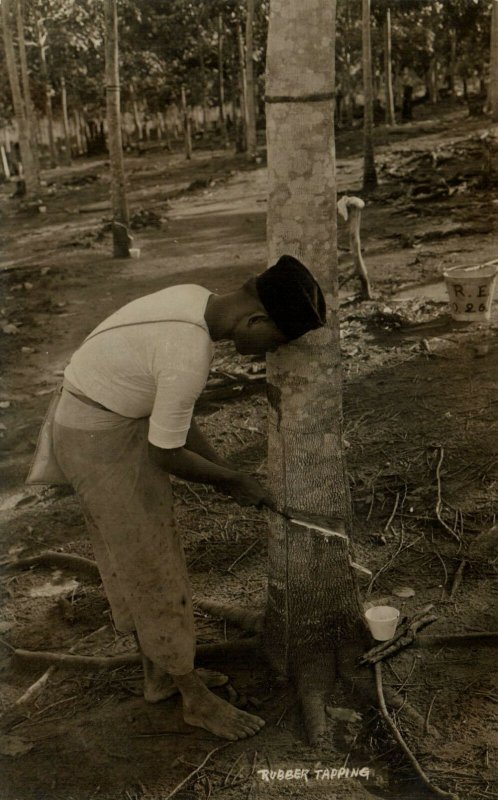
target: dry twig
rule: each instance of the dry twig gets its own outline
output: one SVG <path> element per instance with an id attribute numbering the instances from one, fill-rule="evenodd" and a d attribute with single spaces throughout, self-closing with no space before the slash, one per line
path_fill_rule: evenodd
<path id="1" fill-rule="evenodd" d="M 422 769 L 418 761 L 404 740 L 400 732 L 391 718 L 387 709 L 384 696 L 382 681 L 382 667 L 380 663 L 376 663 L 374 667 L 375 671 L 376 685 L 380 710 L 383 718 L 390 729 L 394 737 L 409 760 L 419 777 L 431 792 L 441 797 L 450 798 L 450 800 L 459 800 L 454 794 L 441 789 L 433 784 Z"/>
<path id="2" fill-rule="evenodd" d="M 399 501 L 400 496 L 399 491 L 396 495 L 396 497 L 393 509 L 389 518 L 385 526 L 384 527 L 384 531 L 388 530 L 395 516 Z"/>
<path id="3" fill-rule="evenodd" d="M 442 505 L 443 507 L 442 498 L 441 473 L 441 469 L 444 458 L 444 447 L 439 447 L 440 453 L 436 469 L 437 488 L 438 496 L 435 510 L 437 518 L 440 523 L 460 544 L 461 542 L 460 538 L 456 531 L 448 525 L 442 516 Z"/>
<path id="4" fill-rule="evenodd" d="M 439 691 L 440 690 L 436 690 L 432 698 L 428 708 L 424 724 L 424 731 L 427 735 L 430 731 L 430 726 L 429 722 L 432 709 L 437 695 Z"/>
<path id="5" fill-rule="evenodd" d="M 227 747 L 231 743 L 227 743 L 212 749 L 206 756 L 199 766 L 198 766 L 181 781 L 163 800 L 168 800 L 178 793 L 178 791 L 196 775 L 207 763 L 214 754 L 219 751 Z"/>
<path id="6" fill-rule="evenodd" d="M 235 566 L 258 544 L 259 540 L 257 539 L 251 543 L 244 551 L 227 569 L 228 573 L 229 571 L 230 573 L 234 566 Z"/>
<path id="7" fill-rule="evenodd" d="M 463 578 L 463 574 L 467 563 L 466 560 L 462 560 L 459 565 L 455 573 L 450 593 L 450 599 L 453 600 L 459 588 Z"/>
<path id="8" fill-rule="evenodd" d="M 365 664 L 374 664 L 395 654 L 400 650 L 416 641 L 416 635 L 418 631 L 435 622 L 438 618 L 435 614 L 431 614 L 432 605 L 428 605 L 403 624 L 396 635 L 393 639 L 375 646 L 365 653 L 361 659 L 360 663 Z"/>

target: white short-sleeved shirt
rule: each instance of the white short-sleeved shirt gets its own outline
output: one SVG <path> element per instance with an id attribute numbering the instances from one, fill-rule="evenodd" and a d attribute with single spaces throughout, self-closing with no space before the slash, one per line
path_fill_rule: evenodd
<path id="1" fill-rule="evenodd" d="M 84 395 L 122 416 L 136 418 L 150 416 L 148 441 L 159 447 L 169 449 L 184 446 L 190 425 L 195 403 L 206 384 L 214 349 L 204 317 L 210 291 L 197 285 L 182 285 L 168 288 L 138 299 L 124 306 L 98 326 L 73 356 L 64 374 L 68 382 Z"/>

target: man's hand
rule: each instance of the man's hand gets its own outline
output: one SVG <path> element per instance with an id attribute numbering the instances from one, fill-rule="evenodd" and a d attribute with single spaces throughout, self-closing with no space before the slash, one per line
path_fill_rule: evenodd
<path id="1" fill-rule="evenodd" d="M 235 477 L 230 483 L 229 492 L 239 505 L 244 506 L 254 505 L 259 508 L 266 506 L 271 509 L 275 509 L 275 502 L 269 491 L 262 486 L 256 479 L 245 473 L 237 473 Z"/>

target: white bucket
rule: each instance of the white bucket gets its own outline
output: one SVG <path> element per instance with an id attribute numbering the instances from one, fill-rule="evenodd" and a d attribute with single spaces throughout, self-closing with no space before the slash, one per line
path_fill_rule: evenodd
<path id="1" fill-rule="evenodd" d="M 481 265 L 454 267 L 443 272 L 449 297 L 451 316 L 457 321 L 471 322 L 476 321 L 485 321 L 490 319 L 493 298 L 498 270 L 498 259 Z"/>
<path id="2" fill-rule="evenodd" d="M 378 641 L 386 641 L 390 639 L 394 636 L 400 615 L 400 611 L 394 607 L 388 606 L 373 606 L 364 613 L 371 632 L 374 639 Z"/>

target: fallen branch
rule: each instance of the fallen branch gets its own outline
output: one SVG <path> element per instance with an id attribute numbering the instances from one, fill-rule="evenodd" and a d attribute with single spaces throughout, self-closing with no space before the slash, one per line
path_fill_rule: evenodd
<path id="1" fill-rule="evenodd" d="M 4 565 L 8 569 L 27 569 L 36 566 L 40 566 L 59 567 L 100 578 L 100 576 L 96 562 L 92 560 L 79 556 L 55 551 L 45 551 L 36 555 L 13 560 Z"/>
<path id="2" fill-rule="evenodd" d="M 418 761 L 404 740 L 400 732 L 391 718 L 387 709 L 384 696 L 382 681 L 382 667 L 380 663 L 376 663 L 374 667 L 375 671 L 376 685 L 380 711 L 382 716 L 392 733 L 394 737 L 409 760 L 418 776 L 429 790 L 433 793 L 441 797 L 450 798 L 450 800 L 458 800 L 457 796 L 452 793 L 441 789 L 433 784 L 422 769 Z"/>
<path id="3" fill-rule="evenodd" d="M 45 687 L 48 681 L 57 668 L 58 667 L 54 664 L 49 667 L 43 675 L 34 683 L 19 697 L 15 703 L 15 707 L 25 706 L 31 701 L 39 696 Z M 104 631 L 108 626 L 104 625 L 81 639 L 70 648 L 69 653 L 72 653 L 78 646 L 82 642 Z"/>
<path id="4" fill-rule="evenodd" d="M 122 666 L 138 664 L 142 662 L 141 654 L 137 652 L 105 657 L 76 655 L 44 651 L 32 651 L 14 647 L 13 652 L 14 657 L 26 662 L 43 662 L 63 667 L 69 667 L 95 669 L 112 670 Z M 198 645 L 196 652 L 196 663 L 205 663 L 214 658 L 240 655 L 245 657 L 249 654 L 258 654 L 261 650 L 259 637 L 253 637 L 212 644 Z"/>
<path id="5" fill-rule="evenodd" d="M 393 639 L 375 646 L 362 656 L 360 664 L 375 664 L 382 660 L 392 657 L 400 650 L 418 641 L 416 633 L 439 619 L 435 614 L 431 614 L 432 605 L 429 605 L 413 616 L 411 620 L 406 621 Z"/>
<path id="6" fill-rule="evenodd" d="M 484 631 L 482 632 L 456 633 L 454 634 L 431 634 L 420 636 L 417 640 L 417 645 L 421 647 L 431 647 L 437 645 L 455 645 L 464 644 L 473 640 L 486 640 L 493 641 L 498 638 L 498 631 Z"/>

